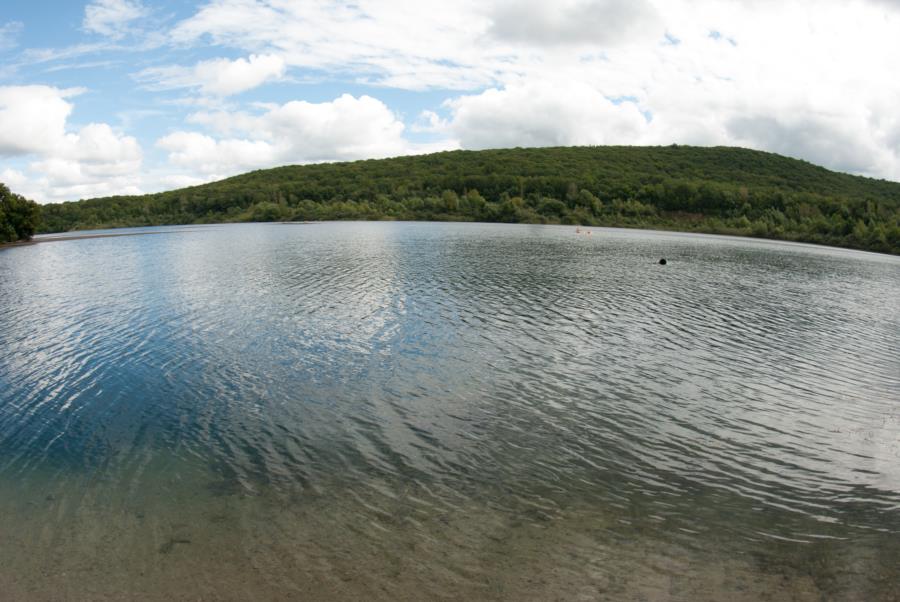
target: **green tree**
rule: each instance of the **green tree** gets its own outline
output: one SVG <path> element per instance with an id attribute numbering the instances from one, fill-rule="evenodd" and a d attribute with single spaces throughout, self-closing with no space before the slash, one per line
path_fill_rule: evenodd
<path id="1" fill-rule="evenodd" d="M 446 211 L 451 213 L 455 212 L 459 210 L 459 198 L 455 191 L 449 190 L 444 190 L 441 197 L 444 204 Z"/>
<path id="2" fill-rule="evenodd" d="M 261 202 L 254 205 L 251 209 L 249 217 L 249 221 L 262 222 L 268 222 L 284 220 L 289 216 L 289 212 L 286 206 L 272 202 Z"/>
<path id="3" fill-rule="evenodd" d="M 19 195 L 12 193 L 6 185 L 0 183 L 0 243 L 28 240 L 33 236 L 40 224 L 41 218 L 41 209 L 38 204 Z"/>

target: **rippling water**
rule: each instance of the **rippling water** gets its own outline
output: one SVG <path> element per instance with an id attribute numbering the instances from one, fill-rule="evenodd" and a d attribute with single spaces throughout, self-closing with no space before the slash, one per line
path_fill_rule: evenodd
<path id="1" fill-rule="evenodd" d="M 52 242 L 0 251 L 0 596 L 4 599 L 399 599 L 900 600 L 900 259 L 893 257 L 782 243 L 607 229 L 579 236 L 572 228 L 465 224 L 328 223 L 146 229 L 144 236 Z"/>

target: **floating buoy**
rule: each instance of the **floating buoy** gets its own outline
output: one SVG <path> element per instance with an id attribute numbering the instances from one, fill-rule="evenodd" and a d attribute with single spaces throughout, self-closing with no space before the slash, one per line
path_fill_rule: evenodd
<path id="1" fill-rule="evenodd" d="M 661 265 L 665 265 L 667 264 L 667 260 L 665 258 L 661 258 L 658 263 Z"/>

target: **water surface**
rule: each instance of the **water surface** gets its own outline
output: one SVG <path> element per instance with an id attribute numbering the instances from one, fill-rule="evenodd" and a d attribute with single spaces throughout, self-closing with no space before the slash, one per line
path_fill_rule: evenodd
<path id="1" fill-rule="evenodd" d="M 140 229 L 141 236 L 60 241 L 0 251 L 0 596 L 4 599 L 134 599 L 895 600 L 900 596 L 900 261 L 895 257 L 769 241 L 601 229 L 586 237 L 567 227 L 401 223 L 321 223 Z"/>

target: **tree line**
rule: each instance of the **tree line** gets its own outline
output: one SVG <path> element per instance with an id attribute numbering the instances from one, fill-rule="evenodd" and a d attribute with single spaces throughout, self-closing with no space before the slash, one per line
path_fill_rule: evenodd
<path id="1" fill-rule="evenodd" d="M 805 162 L 769 153 L 729 147 L 672 147 L 572 147 L 448 152 L 388 159 L 284 167 L 257 171 L 209 184 L 150 195 L 109 197 L 44 206 L 42 231 L 175 224 L 253 221 L 329 220 L 414 220 L 510 222 L 653 228 L 728 234 L 809 242 L 900 254 L 900 187 L 898 183 L 838 173 Z"/>

